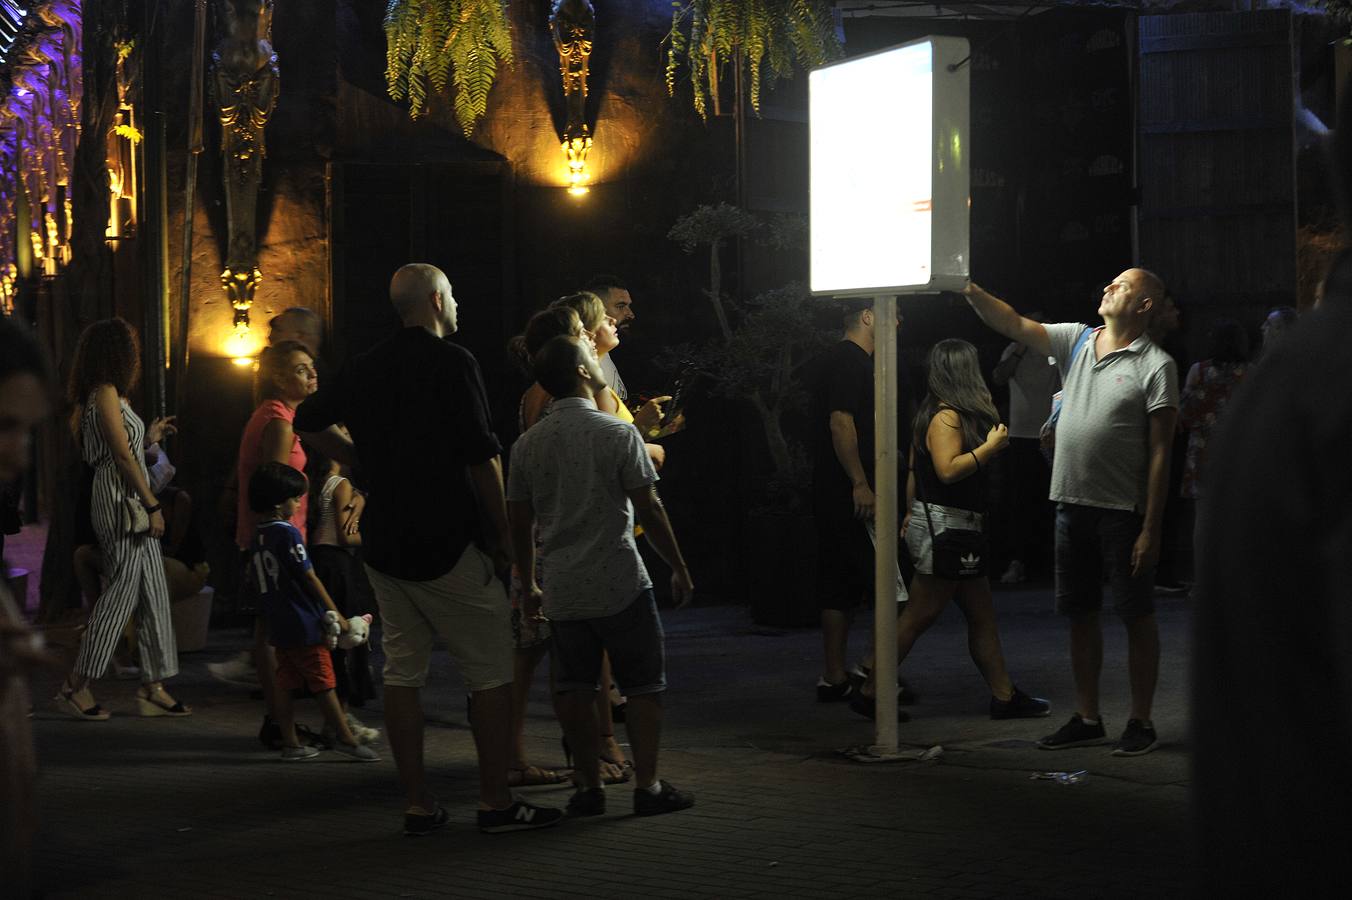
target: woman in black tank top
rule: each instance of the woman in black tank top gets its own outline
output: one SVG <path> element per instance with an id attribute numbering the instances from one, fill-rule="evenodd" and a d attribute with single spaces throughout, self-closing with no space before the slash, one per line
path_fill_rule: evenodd
<path id="1" fill-rule="evenodd" d="M 1000 421 L 981 373 L 975 348 L 966 341 L 949 339 L 936 344 L 929 356 L 928 392 L 917 415 L 912 434 L 911 471 L 907 488 L 908 510 L 901 529 L 916 566 L 909 599 L 898 625 L 898 664 L 905 659 L 917 638 L 932 626 L 951 599 L 968 619 L 968 651 L 991 689 L 990 716 L 997 719 L 1047 716 L 1051 705 L 1016 688 L 1008 674 L 999 637 L 988 576 L 949 580 L 932 574 L 930 525 L 936 535 L 951 527 L 981 531 L 987 502 L 987 467 L 1008 445 L 1007 428 Z M 862 689 L 865 696 L 873 694 L 871 682 Z"/>

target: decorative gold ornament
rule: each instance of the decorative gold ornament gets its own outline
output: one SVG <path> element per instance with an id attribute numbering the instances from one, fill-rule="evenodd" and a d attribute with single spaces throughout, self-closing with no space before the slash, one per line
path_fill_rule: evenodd
<path id="1" fill-rule="evenodd" d="M 234 309 L 234 328 L 247 330 L 256 289 L 262 278 L 257 259 L 257 200 L 266 148 L 263 131 L 276 105 L 279 83 L 277 58 L 270 42 L 273 0 L 218 0 L 217 7 L 222 36 L 213 53 L 213 81 L 222 133 L 222 153 L 224 158 L 228 243 L 226 264 L 221 276 L 222 286 Z"/>
<path id="2" fill-rule="evenodd" d="M 567 109 L 567 122 L 561 144 L 566 163 L 566 174 L 569 193 L 575 195 L 585 194 L 588 189 L 587 155 L 593 144 L 586 114 L 586 99 L 588 94 L 589 58 L 592 51 L 595 31 L 595 10 L 590 0 L 554 0 L 550 17 L 550 28 L 559 58 L 562 81 Z"/>

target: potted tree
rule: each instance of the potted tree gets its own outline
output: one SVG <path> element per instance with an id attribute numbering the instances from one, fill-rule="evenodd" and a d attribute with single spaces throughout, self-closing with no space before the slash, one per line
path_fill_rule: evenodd
<path id="1" fill-rule="evenodd" d="M 764 219 L 727 204 L 702 205 L 676 222 L 668 235 L 688 253 L 707 252 L 709 280 L 705 293 L 717 324 L 717 338 L 698 347 L 685 346 L 673 352 L 689 370 L 698 373 L 711 393 L 743 404 L 753 412 L 760 438 L 758 452 L 767 462 L 760 476 L 747 479 L 746 564 L 758 577 L 749 592 L 753 617 L 758 623 L 775 625 L 815 625 L 815 536 L 808 501 L 811 474 L 806 450 L 787 426 L 788 417 L 806 407 L 807 389 L 802 377 L 801 366 L 829 343 L 829 334 L 817 324 L 822 305 L 812 300 L 802 282 L 791 282 L 741 302 L 723 290 L 722 253 L 730 241 L 744 240 L 800 255 L 805 229 L 801 218 Z"/>

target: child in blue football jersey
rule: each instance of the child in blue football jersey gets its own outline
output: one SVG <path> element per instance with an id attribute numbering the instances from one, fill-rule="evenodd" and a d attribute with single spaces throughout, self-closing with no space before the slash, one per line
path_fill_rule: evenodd
<path id="1" fill-rule="evenodd" d="M 282 760 L 295 761 L 316 757 L 319 751 L 300 744 L 296 733 L 291 692 L 304 687 L 314 696 L 333 735 L 337 736 L 332 749 L 361 761 L 377 761 L 380 757 L 369 747 L 361 744 L 350 729 L 334 690 L 336 683 L 324 627 L 325 609 L 338 613 L 341 631 L 350 629 L 312 568 L 301 534 L 290 521 L 308 487 L 304 474 L 282 463 L 267 462 L 260 465 L 249 480 L 248 497 L 251 510 L 259 516 L 246 578 L 252 579 L 268 623 L 269 642 L 276 648 L 278 686 L 274 714 L 283 739 Z"/>

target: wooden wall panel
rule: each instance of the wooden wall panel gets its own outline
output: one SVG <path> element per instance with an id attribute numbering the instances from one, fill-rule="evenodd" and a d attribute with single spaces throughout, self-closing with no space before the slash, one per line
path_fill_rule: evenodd
<path id="1" fill-rule="evenodd" d="M 1210 319 L 1220 314 L 1242 316 L 1246 324 L 1268 306 L 1295 302 L 1296 212 L 1293 103 L 1294 80 L 1291 20 L 1286 10 L 1141 17 L 1139 21 L 1140 61 L 1139 113 L 1141 206 L 1140 237 L 1142 263 L 1160 271 L 1189 310 L 1191 343 L 1196 351 Z"/>

